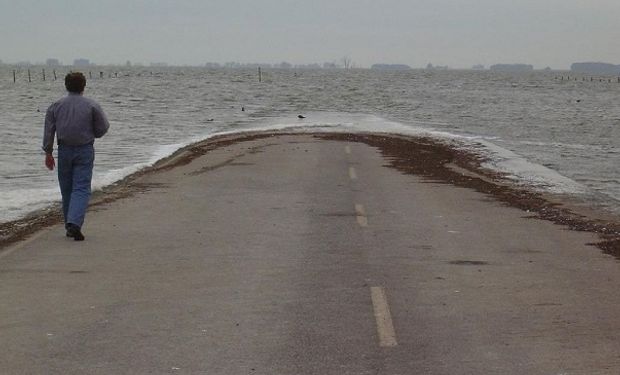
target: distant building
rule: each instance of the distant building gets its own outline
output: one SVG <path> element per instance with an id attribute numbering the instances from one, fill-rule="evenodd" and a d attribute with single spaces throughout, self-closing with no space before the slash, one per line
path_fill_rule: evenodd
<path id="1" fill-rule="evenodd" d="M 58 59 L 52 58 L 48 58 L 46 61 L 46 65 L 49 67 L 56 67 L 61 65 Z"/>
<path id="2" fill-rule="evenodd" d="M 431 63 L 429 63 L 428 65 L 427 63 L 426 69 L 431 70 L 447 70 L 450 68 L 447 66 L 435 66 Z"/>
<path id="3" fill-rule="evenodd" d="M 241 68 L 250 69 L 265 68 L 271 68 L 271 64 L 263 63 L 244 63 L 246 64 L 241 64 Z"/>
<path id="4" fill-rule="evenodd" d="M 287 62 L 282 62 L 278 64 L 276 64 L 275 63 L 274 68 L 279 69 L 291 69 L 293 67 L 292 64 L 291 64 Z"/>
<path id="5" fill-rule="evenodd" d="M 20 61 L 19 63 L 18 61 L 16 65 L 19 67 L 28 67 L 32 66 L 32 63 L 29 61 Z"/>
<path id="6" fill-rule="evenodd" d="M 411 70 L 411 68 L 409 65 L 401 64 L 375 64 L 371 66 L 372 71 L 373 70 L 381 70 L 400 71 Z"/>
<path id="7" fill-rule="evenodd" d="M 218 63 L 211 62 L 207 62 L 205 65 L 206 68 L 211 69 L 216 69 L 221 67 L 222 66 Z"/>
<path id="8" fill-rule="evenodd" d="M 476 65 L 472 66 L 472 70 L 484 70 L 486 66 L 479 64 Z"/>
<path id="9" fill-rule="evenodd" d="M 77 67 L 80 66 L 90 66 L 91 64 L 90 60 L 82 58 L 79 58 L 74 60 L 73 65 Z"/>
<path id="10" fill-rule="evenodd" d="M 127 60 L 125 65 L 127 66 L 125 67 L 131 67 L 132 65 L 131 61 L 129 60 Z"/>
<path id="11" fill-rule="evenodd" d="M 494 71 L 507 72 L 527 72 L 535 70 L 533 69 L 535 68 L 531 65 L 527 64 L 495 64 L 490 67 L 490 70 Z"/>
<path id="12" fill-rule="evenodd" d="M 163 62 L 154 62 L 149 64 L 151 65 L 149 66 L 154 67 L 167 67 L 168 65 L 167 63 Z"/>
<path id="13" fill-rule="evenodd" d="M 321 65 L 320 65 L 316 63 L 313 63 L 309 64 L 303 64 L 295 65 L 295 69 L 314 70 L 321 69 Z"/>
<path id="14" fill-rule="evenodd" d="M 616 75 L 620 75 L 620 65 L 616 65 L 608 63 L 596 62 L 585 62 L 581 63 L 575 63 L 571 65 L 571 71 L 580 73 L 603 74 Z"/>
<path id="15" fill-rule="evenodd" d="M 326 62 L 324 63 L 323 64 L 323 68 L 326 69 L 337 69 L 338 67 L 338 65 L 336 63 L 332 62 Z"/>

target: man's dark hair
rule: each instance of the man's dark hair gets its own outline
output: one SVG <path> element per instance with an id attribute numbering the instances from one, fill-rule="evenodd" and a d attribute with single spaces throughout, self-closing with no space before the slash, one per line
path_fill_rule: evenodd
<path id="1" fill-rule="evenodd" d="M 78 72 L 73 72 L 65 75 L 65 86 L 68 91 L 74 93 L 82 93 L 86 85 L 86 78 L 82 73 Z"/>

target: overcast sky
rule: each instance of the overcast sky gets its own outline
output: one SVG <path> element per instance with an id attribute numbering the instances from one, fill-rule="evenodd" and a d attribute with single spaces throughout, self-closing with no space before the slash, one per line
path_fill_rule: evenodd
<path id="1" fill-rule="evenodd" d="M 466 69 L 475 64 L 514 63 L 529 63 L 537 67 L 568 68 L 573 61 L 602 61 L 620 64 L 620 0 L 275 0 L 0 0 L 0 60 L 7 62 L 26 61 L 39 62 L 51 57 L 69 63 L 79 56 L 100 64 L 131 62 L 137 63 L 166 62 L 170 64 L 189 65 L 228 61 L 272 63 L 286 61 L 294 64 L 335 61 L 347 55 L 359 66 L 368 67 L 374 63 L 402 63 L 421 68 L 428 63 Z"/>

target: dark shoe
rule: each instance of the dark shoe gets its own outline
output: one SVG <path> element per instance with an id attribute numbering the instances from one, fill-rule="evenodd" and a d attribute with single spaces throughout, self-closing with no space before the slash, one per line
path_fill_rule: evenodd
<path id="1" fill-rule="evenodd" d="M 73 224 L 67 224 L 67 229 L 66 236 L 69 237 L 73 237 L 75 241 L 83 241 L 85 238 L 81 232 L 79 227 L 77 225 Z"/>

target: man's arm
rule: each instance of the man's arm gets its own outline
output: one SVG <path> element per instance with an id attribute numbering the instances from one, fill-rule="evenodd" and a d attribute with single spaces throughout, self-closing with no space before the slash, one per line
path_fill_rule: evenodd
<path id="1" fill-rule="evenodd" d="M 95 138 L 99 138 L 106 134 L 109 128 L 109 123 L 103 111 L 99 105 L 95 104 L 93 108 L 93 131 Z"/>
<path id="2" fill-rule="evenodd" d="M 44 128 L 43 141 L 42 149 L 47 153 L 50 154 L 53 152 L 53 146 L 56 128 L 54 113 L 51 105 L 46 112 Z"/>
<path id="3" fill-rule="evenodd" d="M 45 164 L 45 165 L 50 171 L 55 169 L 55 160 L 52 154 L 50 153 L 46 153 Z"/>
<path id="4" fill-rule="evenodd" d="M 42 147 L 46 154 L 45 163 L 46 167 L 50 170 L 53 170 L 55 166 L 55 162 L 52 154 L 53 150 L 53 145 L 56 128 L 55 120 L 53 110 L 51 105 L 46 112 L 44 128 L 43 143 Z"/>

